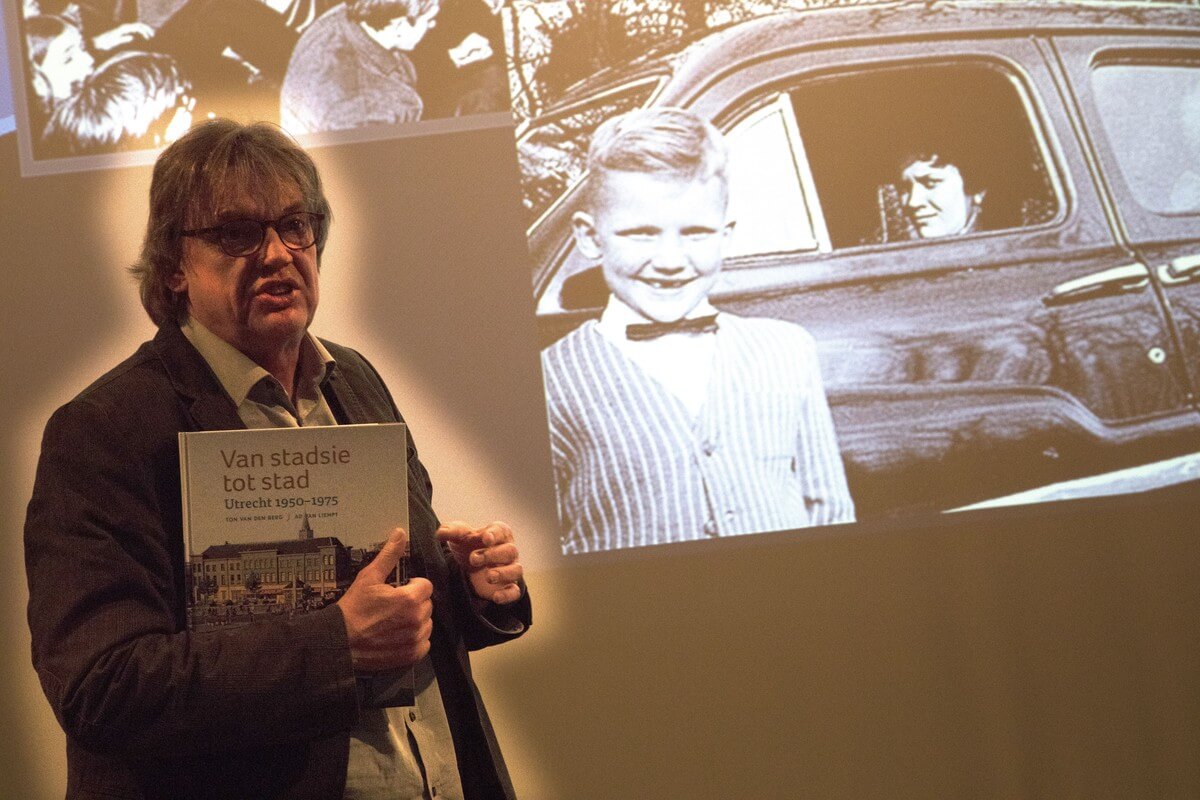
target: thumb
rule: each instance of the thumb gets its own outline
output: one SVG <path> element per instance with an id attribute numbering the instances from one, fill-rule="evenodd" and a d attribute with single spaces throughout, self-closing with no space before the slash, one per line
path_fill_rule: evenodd
<path id="1" fill-rule="evenodd" d="M 405 529 L 397 527 L 392 532 L 390 537 L 373 560 L 360 571 L 356 581 L 365 580 L 370 583 L 387 583 L 393 576 L 395 569 L 401 558 L 408 553 L 409 543 L 409 537 Z"/>

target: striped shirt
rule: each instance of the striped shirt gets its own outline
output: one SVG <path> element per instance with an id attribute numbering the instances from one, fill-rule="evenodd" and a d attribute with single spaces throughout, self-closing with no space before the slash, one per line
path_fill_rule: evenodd
<path id="1" fill-rule="evenodd" d="M 690 415 L 681 400 L 612 344 L 591 320 L 542 352 L 542 358 L 563 550 L 567 554 L 789 529 L 853 521 L 854 513 L 811 335 L 800 326 L 776 320 L 743 318 L 720 313 L 711 379 L 698 416 Z"/>

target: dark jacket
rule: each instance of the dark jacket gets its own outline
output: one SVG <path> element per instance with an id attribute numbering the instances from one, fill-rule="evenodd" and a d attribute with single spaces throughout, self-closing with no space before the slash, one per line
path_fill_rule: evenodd
<path id="1" fill-rule="evenodd" d="M 349 730 L 359 718 L 356 689 L 341 611 L 336 605 L 286 620 L 267 620 L 234 630 L 192 635 L 186 631 L 183 549 L 177 431 L 244 428 L 231 399 L 177 326 L 168 324 L 134 354 L 57 411 L 47 425 L 24 534 L 34 663 L 46 694 L 68 737 L 68 798 L 341 798 L 346 772 Z M 465 579 L 434 534 L 438 522 L 430 504 L 431 484 L 409 437 L 408 476 L 412 554 L 434 586 L 434 627 L 431 654 L 455 744 L 467 798 L 511 798 L 512 788 L 489 721 L 471 675 L 466 652 L 518 636 L 531 621 L 528 595 L 511 606 L 487 608 L 485 619 L 473 608 Z M 372 366 L 351 349 L 325 343 L 338 363 L 322 388 L 339 423 L 402 421 L 389 393 Z"/>

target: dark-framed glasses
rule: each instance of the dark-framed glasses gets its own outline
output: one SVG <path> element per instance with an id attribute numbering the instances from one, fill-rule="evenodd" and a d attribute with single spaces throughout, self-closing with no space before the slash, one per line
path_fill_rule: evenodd
<path id="1" fill-rule="evenodd" d="M 276 220 L 236 219 L 206 228 L 180 231 L 180 235 L 203 237 L 214 242 L 230 257 L 243 257 L 258 251 L 262 246 L 268 227 L 274 229 L 285 246 L 298 252 L 312 246 L 318 238 L 325 215 L 312 212 L 301 211 L 288 214 Z"/>

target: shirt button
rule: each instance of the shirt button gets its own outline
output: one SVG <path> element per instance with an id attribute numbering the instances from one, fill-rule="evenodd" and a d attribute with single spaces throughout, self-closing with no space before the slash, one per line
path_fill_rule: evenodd
<path id="1" fill-rule="evenodd" d="M 736 514 L 735 510 L 730 509 L 725 512 L 725 516 L 727 520 L 731 521 L 735 518 Z"/>
<path id="2" fill-rule="evenodd" d="M 416 712 L 414 711 L 410 711 L 409 713 L 409 717 L 410 721 L 414 721 L 415 722 L 417 718 Z"/>
<path id="3" fill-rule="evenodd" d="M 702 446 L 702 450 L 705 456 L 712 456 L 717 448 L 714 443 L 706 440 Z"/>
<path id="4" fill-rule="evenodd" d="M 710 518 L 706 522 L 703 527 L 704 534 L 709 537 L 716 537 L 718 534 L 718 529 L 715 520 Z"/>

